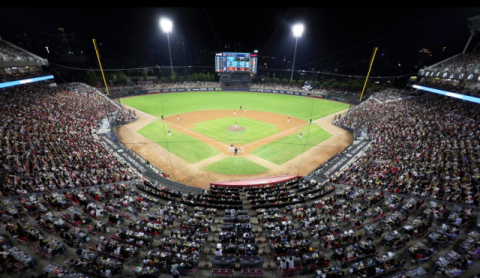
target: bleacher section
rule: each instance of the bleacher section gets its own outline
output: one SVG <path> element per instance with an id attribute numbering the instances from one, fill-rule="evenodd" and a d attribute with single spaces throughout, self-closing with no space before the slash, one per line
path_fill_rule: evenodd
<path id="1" fill-rule="evenodd" d="M 47 60 L 22 49 L 4 40 L 0 39 L 0 82 L 12 81 L 41 76 L 50 73 L 43 73 L 41 66 L 48 66 Z"/>

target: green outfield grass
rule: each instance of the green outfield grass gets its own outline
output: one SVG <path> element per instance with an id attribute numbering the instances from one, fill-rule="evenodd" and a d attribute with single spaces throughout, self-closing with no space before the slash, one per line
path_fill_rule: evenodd
<path id="1" fill-rule="evenodd" d="M 211 172 L 229 175 L 249 175 L 262 173 L 268 171 L 269 169 L 250 160 L 242 157 L 229 157 L 213 163 L 203 168 Z"/>
<path id="2" fill-rule="evenodd" d="M 137 132 L 153 142 L 168 150 L 179 157 L 191 163 L 195 163 L 220 153 L 218 149 L 203 142 L 175 130 L 171 129 L 171 136 L 168 135 L 168 125 L 158 121 L 156 121 L 151 123 L 139 130 Z"/>
<path id="3" fill-rule="evenodd" d="M 303 127 L 302 131 L 298 132 L 257 148 L 253 152 L 253 154 L 278 165 L 280 165 L 292 159 L 298 155 L 306 151 L 331 137 L 332 135 L 315 124 Z M 300 140 L 299 135 L 302 132 L 302 138 Z"/>
<path id="4" fill-rule="evenodd" d="M 196 127 L 190 129 L 192 130 L 216 140 L 228 144 L 247 144 L 282 131 L 276 128 L 275 124 L 271 124 L 244 117 L 225 117 L 218 119 L 197 123 L 195 125 Z M 235 122 L 240 126 L 245 128 L 245 130 L 236 132 L 227 130 L 227 127 L 234 126 Z"/>
<path id="5" fill-rule="evenodd" d="M 277 113 L 299 118 L 306 121 L 318 119 L 343 110 L 348 109 L 349 105 L 313 98 L 306 98 L 305 102 L 303 97 L 279 94 L 260 93 L 234 92 L 219 91 L 217 92 L 201 92 L 179 93 L 172 93 L 142 96 L 122 99 L 122 103 L 157 117 L 163 116 L 167 117 L 179 114 L 196 111 L 207 110 L 234 109 L 239 110 L 240 106 L 249 110 L 263 111 Z"/>

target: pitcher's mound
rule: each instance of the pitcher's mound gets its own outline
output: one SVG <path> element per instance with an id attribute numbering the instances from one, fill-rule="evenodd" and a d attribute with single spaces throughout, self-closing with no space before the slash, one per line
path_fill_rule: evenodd
<path id="1" fill-rule="evenodd" d="M 234 131 L 236 132 L 245 130 L 245 128 L 240 126 L 234 127 L 236 126 L 230 126 L 226 129 L 230 131 Z"/>

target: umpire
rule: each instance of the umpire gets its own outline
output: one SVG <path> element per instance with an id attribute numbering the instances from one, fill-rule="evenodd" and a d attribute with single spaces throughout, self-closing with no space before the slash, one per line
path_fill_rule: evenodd
<path id="1" fill-rule="evenodd" d="M 235 155 L 237 155 L 238 150 L 236 146 L 234 150 Z"/>

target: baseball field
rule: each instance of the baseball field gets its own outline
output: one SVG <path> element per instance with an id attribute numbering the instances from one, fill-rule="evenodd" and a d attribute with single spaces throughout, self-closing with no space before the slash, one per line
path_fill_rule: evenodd
<path id="1" fill-rule="evenodd" d="M 240 179 L 294 174 L 305 175 L 332 156 L 341 151 L 352 142 L 353 138 L 349 133 L 331 124 L 334 115 L 347 112 L 349 105 L 321 99 L 287 95 L 246 92 L 232 92 L 199 92 L 156 94 L 121 99 L 121 104 L 128 109 L 134 109 L 139 120 L 120 127 L 117 131 L 118 138 L 175 180 L 192 186 L 203 187 L 212 181 Z"/>

